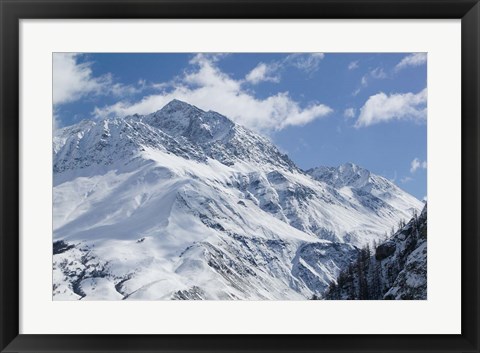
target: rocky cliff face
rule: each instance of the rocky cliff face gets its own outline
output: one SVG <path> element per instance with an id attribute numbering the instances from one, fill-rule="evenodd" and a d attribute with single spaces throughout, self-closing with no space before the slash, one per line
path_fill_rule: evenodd
<path id="1" fill-rule="evenodd" d="M 416 215 L 406 224 L 401 224 L 400 229 L 387 240 L 374 247 L 372 252 L 369 247 L 362 248 L 355 261 L 342 270 L 338 278 L 332 282 L 324 295 L 326 299 L 393 299 L 412 300 L 427 299 L 427 208 L 426 204 L 420 215 Z"/>
<path id="2" fill-rule="evenodd" d="M 382 236 L 389 228 L 421 206 L 420 202 L 385 179 L 351 164 L 324 172 L 322 168 L 307 172 L 301 170 L 269 140 L 215 112 L 206 112 L 186 103 L 175 100 L 151 115 L 83 122 L 57 131 L 53 143 L 54 197 L 54 298 L 59 300 L 84 299 L 302 299 L 321 294 L 344 267 L 354 260 L 358 247 Z"/>

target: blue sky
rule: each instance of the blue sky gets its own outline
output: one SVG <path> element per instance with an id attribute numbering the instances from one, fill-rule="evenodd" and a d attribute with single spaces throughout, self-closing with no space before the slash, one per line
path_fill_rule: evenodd
<path id="1" fill-rule="evenodd" d="M 123 116 L 136 113 L 147 114 L 156 111 L 173 98 L 180 99 L 206 110 L 215 110 L 241 124 L 268 136 L 302 168 L 306 169 L 320 165 L 337 166 L 346 162 L 353 162 L 393 181 L 402 188 L 420 199 L 426 197 L 427 149 L 427 55 L 423 53 L 325 53 L 201 54 L 69 54 L 55 53 L 53 57 L 53 103 L 55 128 L 71 125 L 83 119 L 99 119 L 109 116 Z"/>

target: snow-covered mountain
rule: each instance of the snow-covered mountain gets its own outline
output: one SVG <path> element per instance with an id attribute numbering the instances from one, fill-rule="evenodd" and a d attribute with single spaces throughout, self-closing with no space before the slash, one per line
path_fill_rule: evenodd
<path id="1" fill-rule="evenodd" d="M 357 259 L 346 268 L 342 270 L 338 278 L 330 285 L 325 294 L 325 299 L 365 299 L 369 300 L 388 299 L 416 300 L 427 299 L 427 206 L 426 204 L 420 215 L 416 215 L 406 224 L 402 222 L 398 230 L 387 239 L 371 250 L 367 246 L 359 252 Z"/>
<path id="2" fill-rule="evenodd" d="M 388 218 L 394 213 L 398 215 L 398 210 L 409 210 L 403 219 L 409 219 L 416 209 L 423 207 L 416 199 L 385 178 L 371 173 L 371 172 L 352 163 L 347 163 L 336 168 L 334 167 L 319 167 L 311 169 L 307 171 L 314 179 L 325 183 L 350 196 L 349 201 L 355 204 L 359 207 L 363 207 L 369 210 L 373 213 L 383 218 Z"/>
<path id="3" fill-rule="evenodd" d="M 83 122 L 56 131 L 53 144 L 54 196 L 53 200 L 54 228 L 54 299 L 304 299 L 323 292 L 339 271 L 353 260 L 359 246 L 380 238 L 402 219 L 410 219 L 413 210 L 421 210 L 422 203 L 387 180 L 355 165 L 346 164 L 337 168 L 318 167 L 305 173 L 265 137 L 236 124 L 220 113 L 204 111 L 176 99 L 154 114 Z"/>

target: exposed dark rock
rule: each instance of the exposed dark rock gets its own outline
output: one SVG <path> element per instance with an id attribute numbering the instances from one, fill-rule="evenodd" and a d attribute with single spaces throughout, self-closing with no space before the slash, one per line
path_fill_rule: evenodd
<path id="1" fill-rule="evenodd" d="M 61 240 L 53 243 L 53 255 L 60 254 L 65 252 L 75 247 L 74 245 L 66 243 L 65 241 Z"/>
<path id="2" fill-rule="evenodd" d="M 187 290 L 180 290 L 174 293 L 172 297 L 173 300 L 201 300 L 205 299 L 205 294 L 203 290 L 197 286 L 194 286 Z"/>
<path id="3" fill-rule="evenodd" d="M 396 245 L 395 242 L 391 241 L 387 241 L 376 248 L 375 255 L 376 260 L 380 261 L 394 254 L 396 249 Z"/>

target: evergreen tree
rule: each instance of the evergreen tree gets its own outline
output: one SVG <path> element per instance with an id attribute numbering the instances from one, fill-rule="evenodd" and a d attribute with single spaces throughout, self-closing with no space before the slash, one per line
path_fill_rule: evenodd
<path id="1" fill-rule="evenodd" d="M 372 285 L 372 299 L 381 299 L 381 297 L 383 290 L 382 278 L 381 269 L 381 265 L 380 261 L 373 260 L 375 261 L 373 268 Z"/>

